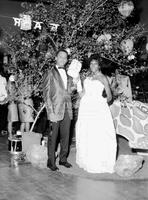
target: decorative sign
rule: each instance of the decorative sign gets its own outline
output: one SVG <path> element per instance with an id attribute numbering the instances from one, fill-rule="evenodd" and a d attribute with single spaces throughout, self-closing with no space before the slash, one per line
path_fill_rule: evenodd
<path id="1" fill-rule="evenodd" d="M 17 18 L 13 17 L 14 21 L 14 26 L 16 26 L 20 27 L 20 29 L 25 31 L 30 30 L 31 30 L 32 26 L 32 22 L 36 24 L 32 27 L 35 29 L 37 29 L 41 30 L 42 28 L 42 26 L 43 22 L 33 21 L 32 20 L 30 15 L 20 14 L 20 18 Z M 58 26 L 61 26 L 58 24 L 54 23 L 50 23 L 51 28 L 51 32 L 52 31 L 56 32 L 58 28 Z"/>
<path id="2" fill-rule="evenodd" d="M 35 29 L 39 28 L 37 29 L 41 30 L 42 29 L 41 24 L 44 22 L 40 22 L 32 21 L 35 22 L 34 30 Z"/>
<path id="3" fill-rule="evenodd" d="M 14 18 L 13 16 L 14 22 L 14 26 L 19 26 L 20 28 L 21 23 L 21 19 L 19 18 Z"/>
<path id="4" fill-rule="evenodd" d="M 25 30 L 26 31 L 31 30 L 32 25 L 31 16 L 29 15 L 20 15 L 22 16 L 21 19 L 20 28 L 21 30 Z"/>
<path id="5" fill-rule="evenodd" d="M 51 23 L 50 22 L 51 27 L 51 31 L 55 31 L 56 32 L 58 28 L 59 24 Z"/>

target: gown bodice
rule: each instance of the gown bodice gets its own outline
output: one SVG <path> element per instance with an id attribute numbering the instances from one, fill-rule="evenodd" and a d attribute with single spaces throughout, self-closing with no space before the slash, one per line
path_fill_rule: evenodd
<path id="1" fill-rule="evenodd" d="M 92 80 L 91 78 L 87 78 L 87 80 L 86 78 L 84 82 L 85 96 L 92 98 L 93 96 L 96 100 L 97 97 L 97 99 L 99 98 L 104 99 L 104 97 L 102 95 L 104 89 L 104 85 L 98 80 Z"/>

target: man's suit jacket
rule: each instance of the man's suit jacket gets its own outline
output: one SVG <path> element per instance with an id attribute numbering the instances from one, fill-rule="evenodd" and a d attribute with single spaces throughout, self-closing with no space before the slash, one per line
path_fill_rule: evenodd
<path id="1" fill-rule="evenodd" d="M 55 120 L 56 118 L 56 121 L 59 121 L 63 119 L 64 117 L 65 108 L 67 105 L 68 114 L 69 112 L 70 119 L 72 119 L 72 111 L 71 94 L 72 78 L 67 75 L 67 89 L 65 89 L 63 81 L 61 77 L 57 68 L 55 67 L 53 67 L 45 73 L 43 80 L 43 98 L 45 102 L 47 113 L 48 120 L 52 121 L 52 117 L 53 115 Z"/>

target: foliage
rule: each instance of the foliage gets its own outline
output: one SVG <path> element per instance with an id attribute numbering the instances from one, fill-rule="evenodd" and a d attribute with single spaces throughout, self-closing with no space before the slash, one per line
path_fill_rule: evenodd
<path id="1" fill-rule="evenodd" d="M 16 75 L 17 84 L 20 89 L 23 88 L 24 78 L 27 79 L 27 85 L 30 85 L 31 89 L 31 94 L 40 95 L 40 84 L 42 80 L 43 73 L 47 68 L 52 67 L 54 57 L 57 50 L 61 48 L 69 48 L 71 52 L 70 59 L 76 58 L 81 61 L 91 53 L 99 53 L 102 58 L 105 58 L 119 65 L 121 70 L 131 75 L 145 68 L 138 65 L 136 57 L 137 49 L 134 48 L 131 54 L 135 56 L 136 59 L 128 60 L 127 55 L 124 54 L 121 48 L 121 42 L 126 39 L 130 39 L 135 43 L 142 36 L 143 26 L 139 24 L 133 24 L 132 17 L 124 18 L 119 12 L 117 8 L 121 0 L 88 0 L 83 3 L 77 0 L 55 0 L 57 1 L 48 0 L 48 4 L 44 4 L 43 2 L 35 4 L 22 3 L 22 6 L 27 10 L 23 13 L 30 15 L 33 21 L 43 22 L 42 26 L 42 30 L 33 29 L 29 31 L 25 31 L 19 30 L 17 34 L 13 35 L 6 34 L 7 51 L 11 54 L 11 62 L 10 60 L 8 71 Z M 98 43 L 97 40 L 100 35 L 105 33 L 111 35 L 111 39 L 102 43 Z M 57 28 L 53 28 L 52 23 L 60 25 Z M 21 78 L 21 74 L 25 75 L 25 77 Z M 25 92 L 21 92 L 22 97 Z"/>

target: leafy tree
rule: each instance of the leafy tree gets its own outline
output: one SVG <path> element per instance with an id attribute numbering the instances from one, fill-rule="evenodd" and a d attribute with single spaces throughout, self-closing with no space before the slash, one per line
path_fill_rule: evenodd
<path id="1" fill-rule="evenodd" d="M 17 82 L 18 88 L 22 88 L 20 95 L 24 98 L 25 92 L 23 91 L 24 85 L 22 84 L 27 83 L 25 87 L 29 86 L 31 88 L 29 93 L 27 95 L 35 94 L 36 95 L 40 94 L 40 88 L 43 72 L 54 64 L 54 59 L 55 53 L 59 48 L 64 48 L 70 51 L 70 60 L 76 58 L 82 61 L 92 53 L 98 53 L 101 57 L 119 65 L 121 71 L 123 71 L 131 75 L 139 72 L 145 68 L 138 65 L 136 41 L 140 38 L 144 29 L 142 25 L 134 23 L 134 11 L 129 17 L 125 17 L 120 14 L 118 7 L 122 0 L 88 0 L 83 2 L 76 0 L 57 0 L 55 1 L 49 0 L 45 3 L 41 2 L 31 4 L 27 3 L 22 3 L 22 6 L 26 9 L 24 13 L 31 16 L 32 21 L 37 21 L 42 22 L 42 30 L 32 28 L 31 30 L 27 31 L 19 30 L 17 34 L 14 35 L 6 34 L 7 51 L 11 54 L 11 59 L 8 68 L 9 73 L 15 73 Z M 129 39 L 135 44 L 132 50 L 127 56 L 121 46 L 122 41 L 126 40 Z M 100 41 L 100 36 L 107 34 L 110 38 Z M 130 60 L 128 56 L 133 56 Z M 57 25 L 54 28 L 53 24 Z"/>

